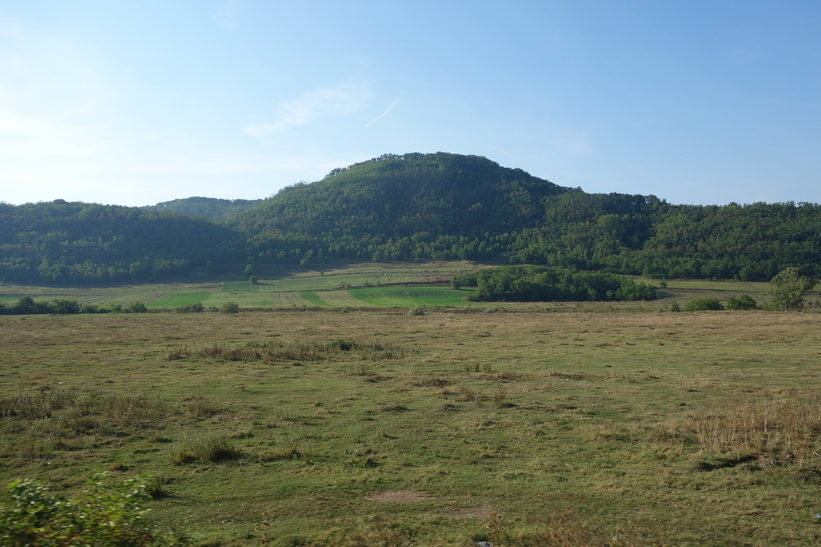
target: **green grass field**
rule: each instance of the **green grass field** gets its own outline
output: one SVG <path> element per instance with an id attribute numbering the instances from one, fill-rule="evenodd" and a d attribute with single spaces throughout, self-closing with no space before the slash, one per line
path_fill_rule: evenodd
<path id="1" fill-rule="evenodd" d="M 455 290 L 448 287 L 385 287 L 379 288 L 355 289 L 350 291 L 353 297 L 373 306 L 392 306 L 396 307 L 419 306 L 462 306 L 466 304 L 468 296 L 475 291 L 469 290 Z"/>
<path id="2" fill-rule="evenodd" d="M 676 313 L 567 307 L 435 308 L 418 317 L 396 308 L 287 308 L 267 312 L 50 316 L 0 316 L 0 484 L 18 477 L 35 477 L 61 491 L 77 490 L 94 471 L 107 470 L 117 477 L 149 475 L 159 490 L 147 518 L 161 529 L 179 529 L 199 545 L 472 545 L 483 539 L 498 545 L 704 544 L 813 545 L 821 543 L 821 434 L 821 315 L 813 313 L 737 312 Z"/>
<path id="3" fill-rule="evenodd" d="M 147 308 L 175 308 L 187 306 L 200 303 L 207 301 L 212 294 L 211 292 L 185 292 L 175 294 L 172 296 L 152 301 L 147 304 Z"/>

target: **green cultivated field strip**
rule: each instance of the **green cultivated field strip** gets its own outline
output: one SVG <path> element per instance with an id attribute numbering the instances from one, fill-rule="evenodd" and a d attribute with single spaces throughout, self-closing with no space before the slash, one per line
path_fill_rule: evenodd
<path id="1" fill-rule="evenodd" d="M 671 280 L 666 282 L 670 289 L 679 289 L 702 290 L 758 294 L 766 292 L 769 287 L 768 283 L 764 282 L 751 282 L 728 280 Z"/>
<path id="2" fill-rule="evenodd" d="M 282 292 L 274 293 L 273 298 L 273 305 L 276 307 L 283 307 L 306 306 L 313 303 L 308 300 L 304 299 L 300 293 L 291 291 L 286 291 Z"/>
<path id="3" fill-rule="evenodd" d="M 471 292 L 467 290 L 459 291 L 446 287 L 387 287 L 379 288 L 353 289 L 349 291 L 353 297 L 374 306 L 457 306 L 466 304 L 466 298 Z"/>
<path id="4" fill-rule="evenodd" d="M 179 293 L 163 299 L 157 300 L 147 304 L 147 307 L 152 308 L 176 308 L 204 302 L 213 294 L 209 292 L 191 292 L 189 293 Z"/>
<path id="5" fill-rule="evenodd" d="M 322 299 L 317 293 L 310 291 L 300 291 L 300 297 L 315 306 L 328 306 L 329 304 Z"/>
<path id="6" fill-rule="evenodd" d="M 324 291 L 320 292 L 321 298 L 325 303 L 325 305 L 333 307 L 364 307 L 368 305 L 367 303 L 354 297 L 349 290 L 340 290 L 338 291 Z"/>

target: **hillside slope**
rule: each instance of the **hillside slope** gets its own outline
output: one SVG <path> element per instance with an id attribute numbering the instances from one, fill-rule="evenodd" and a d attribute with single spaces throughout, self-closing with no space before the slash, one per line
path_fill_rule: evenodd
<path id="1" fill-rule="evenodd" d="M 27 283 L 102 283 L 128 281 L 149 281 L 187 273 L 192 267 L 238 260 L 244 256 L 244 241 L 240 234 L 206 220 L 130 207 L 57 201 L 15 206 L 0 203 L 0 280 Z"/>
<path id="2" fill-rule="evenodd" d="M 520 170 L 504 168 L 484 157 L 437 153 L 425 154 L 386 155 L 376 159 L 333 171 L 321 181 L 289 187 L 255 207 L 228 220 L 228 226 L 250 234 L 252 255 L 262 254 L 262 258 L 298 258 L 310 249 L 312 256 L 323 255 L 354 258 L 383 259 L 433 258 L 449 256 L 468 258 L 487 257 L 500 251 L 499 236 L 539 224 L 544 215 L 546 198 L 570 191 Z M 454 244 L 460 249 L 451 252 Z"/>

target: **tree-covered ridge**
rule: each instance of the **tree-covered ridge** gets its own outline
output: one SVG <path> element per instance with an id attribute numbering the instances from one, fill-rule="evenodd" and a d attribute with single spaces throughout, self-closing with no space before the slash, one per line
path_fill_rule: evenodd
<path id="1" fill-rule="evenodd" d="M 486 158 L 439 153 L 427 154 L 386 155 L 370 161 L 334 170 L 320 182 L 292 186 L 229 222 L 249 234 L 249 255 L 264 261 L 308 261 L 328 256 L 381 261 L 427 259 L 498 259 L 658 277 L 727 278 L 766 280 L 788 266 L 800 266 L 807 275 L 821 276 L 821 208 L 815 204 L 795 203 L 712 206 L 672 205 L 654 196 L 616 194 L 589 194 L 577 189 L 566 189 L 518 170 L 503 168 Z"/>
<path id="2" fill-rule="evenodd" d="M 72 283 L 95 283 L 119 281 L 147 281 L 187 272 L 191 267 L 240 259 L 244 248 L 243 240 L 235 232 L 206 220 L 130 207 L 59 201 L 13 206 L 0 203 L 0 279 L 19 282 Z"/>
<path id="3" fill-rule="evenodd" d="M 801 274 L 821 278 L 821 205 L 793 203 L 711 206 L 673 205 L 652 195 L 592 194 L 560 186 L 478 156 L 414 153 L 384 156 L 333 171 L 318 182 L 296 184 L 255 205 L 230 202 L 237 212 L 216 223 L 202 217 L 229 212 L 229 204 L 206 198 L 184 200 L 194 218 L 167 211 L 58 201 L 18 206 L 0 204 L 0 280 L 57 283 L 81 282 L 142 281 L 188 273 L 194 266 L 227 265 L 242 273 L 248 262 L 308 263 L 329 258 L 382 261 L 441 259 L 493 260 L 665 278 L 735 278 L 747 280 L 768 280 L 787 267 L 798 267 Z M 199 203 L 202 214 L 192 212 Z"/>
<path id="4" fill-rule="evenodd" d="M 201 217 L 214 221 L 218 221 L 248 209 L 260 203 L 263 200 L 231 199 L 221 199 L 196 196 L 163 202 L 145 208 L 166 212 L 173 212 L 192 217 Z"/>
<path id="5" fill-rule="evenodd" d="M 821 273 L 821 205 L 791 203 L 714 206 L 670 205 L 653 197 L 581 194 L 560 196 L 551 208 L 559 216 L 549 217 L 539 227 L 522 230 L 511 247 L 518 261 L 574 266 L 581 269 L 604 270 L 663 278 L 735 278 L 747 280 L 767 280 L 786 267 L 799 265 L 806 274 L 817 276 Z"/>

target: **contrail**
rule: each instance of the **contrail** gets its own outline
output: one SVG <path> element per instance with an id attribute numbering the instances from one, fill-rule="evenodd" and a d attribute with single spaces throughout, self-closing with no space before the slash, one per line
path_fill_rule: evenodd
<path id="1" fill-rule="evenodd" d="M 397 97 L 383 113 L 376 117 L 367 124 L 364 128 L 368 128 L 369 127 L 374 123 L 388 114 L 397 103 L 399 100 L 401 96 Z"/>

